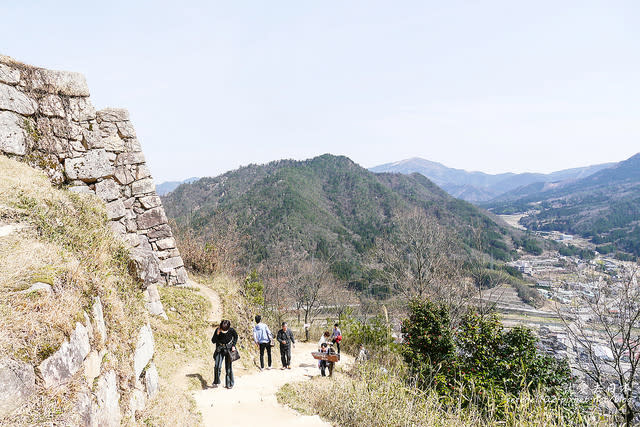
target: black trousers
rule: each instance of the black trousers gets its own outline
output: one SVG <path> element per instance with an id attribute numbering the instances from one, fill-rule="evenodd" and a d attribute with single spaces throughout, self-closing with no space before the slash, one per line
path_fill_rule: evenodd
<path id="1" fill-rule="evenodd" d="M 228 352 L 222 351 L 214 354 L 215 363 L 214 376 L 214 384 L 220 384 L 221 381 L 220 378 L 223 361 L 224 359 L 225 371 L 225 385 L 228 387 L 232 387 L 234 384 L 234 377 L 232 369 L 232 362 Z"/>
<path id="2" fill-rule="evenodd" d="M 266 348 L 268 359 L 268 367 L 271 367 L 272 363 L 271 347 L 271 343 L 261 343 L 259 344 L 260 352 L 260 364 L 262 369 L 264 369 L 264 354 Z"/>
<path id="3" fill-rule="evenodd" d="M 291 345 L 280 345 L 280 350 L 282 366 L 286 367 L 290 366 L 291 362 Z"/>

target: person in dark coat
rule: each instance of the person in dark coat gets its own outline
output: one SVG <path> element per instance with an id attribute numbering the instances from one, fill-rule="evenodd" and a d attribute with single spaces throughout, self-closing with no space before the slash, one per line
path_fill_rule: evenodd
<path id="1" fill-rule="evenodd" d="M 231 389 L 234 385 L 234 377 L 232 369 L 232 363 L 230 355 L 230 351 L 234 350 L 238 340 L 238 333 L 232 328 L 229 320 L 222 320 L 219 327 L 217 327 L 211 340 L 216 346 L 214 354 L 215 365 L 213 387 L 217 387 L 220 383 L 220 377 L 223 361 L 224 359 L 225 371 L 225 388 Z"/>
<path id="2" fill-rule="evenodd" d="M 291 369 L 291 358 L 292 346 L 295 346 L 295 341 L 294 336 L 292 332 L 288 327 L 287 322 L 282 322 L 282 329 L 279 330 L 276 337 L 280 345 L 280 350 L 282 365 L 282 369 Z"/>

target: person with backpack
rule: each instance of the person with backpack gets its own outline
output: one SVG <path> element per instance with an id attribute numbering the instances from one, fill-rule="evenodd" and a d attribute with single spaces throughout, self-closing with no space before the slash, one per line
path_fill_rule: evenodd
<path id="1" fill-rule="evenodd" d="M 291 369 L 291 353 L 292 351 L 291 346 L 295 347 L 295 340 L 292 331 L 288 327 L 287 322 L 282 322 L 282 327 L 277 333 L 276 338 L 280 344 L 280 350 L 282 365 L 282 369 Z"/>
<path id="2" fill-rule="evenodd" d="M 220 378 L 223 360 L 225 367 L 225 388 L 230 389 L 234 387 L 234 377 L 232 367 L 232 352 L 237 352 L 236 346 L 238 339 L 238 333 L 232 328 L 229 320 L 222 320 L 219 326 L 215 331 L 211 339 L 212 343 L 216 345 L 214 356 L 215 363 L 213 387 L 218 387 L 221 381 Z"/>
<path id="3" fill-rule="evenodd" d="M 256 314 L 255 319 L 256 324 L 253 329 L 253 334 L 254 340 L 260 351 L 260 371 L 264 370 L 264 353 L 266 349 L 267 354 L 268 364 L 268 369 L 271 369 L 272 362 L 271 349 L 271 340 L 273 339 L 273 335 L 268 327 L 265 323 L 261 322 L 261 316 Z"/>
<path id="4" fill-rule="evenodd" d="M 342 339 L 342 335 L 338 323 L 335 323 L 331 337 L 331 340 L 336 347 L 337 349 L 337 353 L 340 354 L 340 343 Z"/>

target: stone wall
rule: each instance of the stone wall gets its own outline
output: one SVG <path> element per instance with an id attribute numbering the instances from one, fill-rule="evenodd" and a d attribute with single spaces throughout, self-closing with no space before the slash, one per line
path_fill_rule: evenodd
<path id="1" fill-rule="evenodd" d="M 111 227 L 132 249 L 132 267 L 142 282 L 150 310 L 163 315 L 156 288 L 158 284 L 174 285 L 186 283 L 187 275 L 170 228 L 160 199 L 155 192 L 155 186 L 127 110 L 112 108 L 96 111 L 90 101 L 88 86 L 83 75 L 71 72 L 46 70 L 22 64 L 8 57 L 0 56 L 0 153 L 21 158 L 32 165 L 44 169 L 54 184 L 69 186 L 71 191 L 94 194 L 105 202 Z"/>

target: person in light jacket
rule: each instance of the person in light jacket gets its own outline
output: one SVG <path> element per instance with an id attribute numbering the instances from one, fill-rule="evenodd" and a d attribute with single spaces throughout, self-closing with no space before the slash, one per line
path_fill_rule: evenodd
<path id="1" fill-rule="evenodd" d="M 256 314 L 255 319 L 256 325 L 254 326 L 253 331 L 254 340 L 260 351 L 260 370 L 264 370 L 264 353 L 266 349 L 268 359 L 268 369 L 271 369 L 272 362 L 271 347 L 271 339 L 273 339 L 273 335 L 269 328 L 266 324 L 261 322 L 261 316 Z"/>
<path id="2" fill-rule="evenodd" d="M 231 358 L 229 352 L 235 349 L 238 339 L 238 333 L 232 328 L 229 320 L 223 320 L 215 331 L 211 340 L 216 346 L 214 353 L 215 365 L 213 387 L 217 387 L 220 383 L 220 377 L 223 361 L 224 359 L 225 371 L 225 388 L 230 389 L 234 387 L 234 378 Z"/>
<path id="3" fill-rule="evenodd" d="M 277 333 L 276 338 L 280 344 L 280 350 L 282 365 L 282 369 L 291 369 L 291 358 L 292 346 L 295 347 L 295 341 L 294 336 L 292 332 L 288 327 L 287 322 L 282 322 L 282 328 Z"/>

